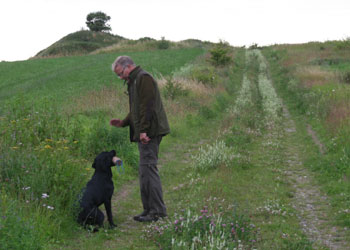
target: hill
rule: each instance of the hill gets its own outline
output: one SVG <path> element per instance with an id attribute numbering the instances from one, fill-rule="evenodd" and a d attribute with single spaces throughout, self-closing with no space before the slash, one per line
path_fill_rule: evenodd
<path id="1" fill-rule="evenodd" d="M 144 38 L 136 41 L 124 39 L 117 43 L 121 46 L 110 45 L 81 56 L 66 56 L 16 62 L 0 62 L 0 249 L 237 249 L 350 249 L 350 141 L 350 81 L 350 45 L 348 41 L 332 41 L 321 43 L 274 45 L 261 48 L 254 46 L 248 49 L 217 46 L 208 49 L 205 42 L 193 40 L 174 43 L 169 41 Z M 151 224 L 140 224 L 131 218 L 142 209 L 138 181 L 138 146 L 128 142 L 129 130 L 109 126 L 110 118 L 123 118 L 129 110 L 125 84 L 111 71 L 110 66 L 114 59 L 123 53 L 131 56 L 135 62 L 156 77 L 172 132 L 161 141 L 159 166 L 168 218 Z M 93 173 L 91 164 L 98 152 L 115 149 L 124 163 L 124 170 L 113 168 L 114 193 L 112 203 L 114 221 L 119 227 L 112 229 L 104 227 L 96 234 L 76 224 L 74 206 L 77 195 Z M 227 65 L 216 65 L 212 54 L 227 53 L 232 59 Z M 169 45 L 168 49 L 156 47 L 146 48 L 152 44 Z"/>
<path id="2" fill-rule="evenodd" d="M 109 46 L 118 43 L 126 38 L 122 38 L 124 37 L 103 32 L 95 32 L 86 30 L 82 30 L 67 35 L 47 48 L 41 51 L 36 54 L 35 58 L 48 57 L 52 57 L 74 55 L 81 55 L 86 54 L 98 49 Z"/>

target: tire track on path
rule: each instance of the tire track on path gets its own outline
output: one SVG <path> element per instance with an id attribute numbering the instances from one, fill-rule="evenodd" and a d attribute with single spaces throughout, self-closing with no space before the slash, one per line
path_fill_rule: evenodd
<path id="1" fill-rule="evenodd" d="M 340 228 L 334 225 L 332 220 L 328 216 L 330 212 L 330 206 L 328 198 L 325 194 L 323 194 L 313 178 L 312 174 L 303 164 L 300 160 L 300 155 L 303 151 L 301 146 L 295 138 L 296 128 L 295 124 L 290 115 L 286 107 L 283 107 L 283 114 L 285 119 L 284 124 L 284 129 L 286 134 L 285 138 L 286 138 L 285 144 L 287 144 L 286 157 L 286 165 L 288 169 L 285 172 L 292 182 L 292 186 L 294 189 L 293 207 L 298 211 L 297 215 L 302 229 L 310 241 L 314 242 L 314 247 L 327 247 L 330 249 L 349 249 L 350 247 L 349 243 L 345 241 L 344 231 Z"/>

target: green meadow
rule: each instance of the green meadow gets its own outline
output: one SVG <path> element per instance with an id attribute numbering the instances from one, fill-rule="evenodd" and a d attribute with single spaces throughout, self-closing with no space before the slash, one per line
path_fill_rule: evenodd
<path id="1" fill-rule="evenodd" d="M 0 62 L 0 69 L 0 249 L 345 249 L 349 248 L 350 206 L 350 163 L 349 122 L 350 86 L 348 80 L 350 48 L 345 41 L 296 45 L 278 45 L 261 48 L 235 48 L 223 43 L 191 47 L 115 52 L 107 50 L 99 54 L 51 58 L 43 58 L 17 62 Z M 128 112 L 128 98 L 125 93 L 126 87 L 111 70 L 111 65 L 117 55 L 127 54 L 157 79 L 172 132 L 161 143 L 159 167 L 168 213 L 168 217 L 157 222 L 144 224 L 133 221 L 132 217 L 142 211 L 138 183 L 138 147 L 130 142 L 128 129 L 117 129 L 109 125 L 110 118 L 123 118 Z M 96 233 L 81 227 L 75 221 L 77 196 L 93 173 L 92 162 L 97 153 L 113 149 L 124 162 L 124 172 L 113 169 L 114 192 L 112 206 L 114 221 L 119 227 L 110 230 L 108 223 Z"/>

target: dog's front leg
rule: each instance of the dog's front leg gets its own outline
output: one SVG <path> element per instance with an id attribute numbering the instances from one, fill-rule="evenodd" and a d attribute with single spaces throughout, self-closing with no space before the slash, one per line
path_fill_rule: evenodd
<path id="1" fill-rule="evenodd" d="M 109 223 L 111 228 L 118 226 L 114 224 L 112 215 L 111 206 L 111 200 L 108 200 L 104 203 L 106 211 Z"/>

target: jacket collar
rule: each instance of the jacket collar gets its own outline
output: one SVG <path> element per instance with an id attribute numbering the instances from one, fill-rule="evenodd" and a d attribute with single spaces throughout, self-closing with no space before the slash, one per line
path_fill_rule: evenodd
<path id="1" fill-rule="evenodd" d="M 138 66 L 134 68 L 130 73 L 128 79 L 128 83 L 130 83 L 134 82 L 134 81 L 136 78 L 138 74 L 142 69 L 140 66 Z"/>

